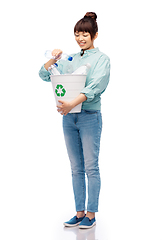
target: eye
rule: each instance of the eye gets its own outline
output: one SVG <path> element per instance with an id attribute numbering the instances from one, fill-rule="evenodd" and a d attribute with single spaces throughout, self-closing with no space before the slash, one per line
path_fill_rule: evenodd
<path id="1" fill-rule="evenodd" d="M 88 35 L 83 35 L 84 37 L 88 37 Z"/>

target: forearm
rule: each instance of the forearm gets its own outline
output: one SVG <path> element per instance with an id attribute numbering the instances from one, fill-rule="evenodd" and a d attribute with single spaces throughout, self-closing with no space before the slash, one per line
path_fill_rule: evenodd
<path id="1" fill-rule="evenodd" d="M 48 68 L 52 65 L 57 62 L 56 60 L 52 59 L 50 59 L 44 66 L 47 71 L 48 71 Z"/>
<path id="2" fill-rule="evenodd" d="M 77 97 L 73 100 L 70 102 L 72 106 L 72 108 L 73 108 L 79 104 L 87 100 L 87 96 L 86 98 L 85 94 L 82 93 L 77 96 L 79 97 Z"/>

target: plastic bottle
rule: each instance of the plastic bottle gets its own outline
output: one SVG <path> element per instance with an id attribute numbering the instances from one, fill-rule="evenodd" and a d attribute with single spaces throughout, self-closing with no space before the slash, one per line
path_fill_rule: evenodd
<path id="1" fill-rule="evenodd" d="M 62 60 L 66 60 L 71 61 L 74 59 L 72 57 L 64 53 L 61 54 L 57 56 L 52 56 L 52 51 L 51 50 L 47 50 L 45 53 L 45 57 L 51 59 L 55 59 L 56 61 L 59 57 L 59 61 L 61 59 Z"/>
<path id="2" fill-rule="evenodd" d="M 72 62 L 68 62 L 67 66 L 65 68 L 65 74 L 72 74 L 73 72 L 73 67 L 71 63 Z"/>
<path id="3" fill-rule="evenodd" d="M 52 75 L 60 75 L 61 73 L 60 69 L 59 69 L 57 64 L 56 63 L 52 65 L 48 68 L 48 70 L 51 74 Z"/>
<path id="4" fill-rule="evenodd" d="M 86 76 L 88 72 L 91 67 L 91 66 L 88 62 L 87 64 L 83 65 L 74 71 L 72 74 L 86 74 Z"/>

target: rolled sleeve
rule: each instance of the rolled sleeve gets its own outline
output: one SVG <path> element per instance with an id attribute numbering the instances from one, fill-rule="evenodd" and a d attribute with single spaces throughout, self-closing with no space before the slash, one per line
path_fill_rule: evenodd
<path id="1" fill-rule="evenodd" d="M 50 75 L 50 73 L 45 69 L 44 65 L 43 65 L 40 70 L 39 73 L 40 78 L 44 81 L 49 82 L 51 82 Z"/>
<path id="2" fill-rule="evenodd" d="M 87 84 L 83 90 L 80 92 L 84 94 L 87 98 L 86 102 L 91 102 L 96 96 L 100 94 L 101 95 L 105 90 L 109 82 L 110 74 L 110 61 L 108 57 L 102 56 L 99 60 L 95 67 L 94 71 L 91 76 L 89 80 L 88 78 Z"/>

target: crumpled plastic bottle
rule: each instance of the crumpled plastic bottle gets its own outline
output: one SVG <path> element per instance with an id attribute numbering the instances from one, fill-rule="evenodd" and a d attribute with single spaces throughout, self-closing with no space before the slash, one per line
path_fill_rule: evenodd
<path id="1" fill-rule="evenodd" d="M 56 63 L 52 65 L 48 68 L 48 70 L 51 74 L 52 75 L 60 75 L 61 74 L 61 70 L 58 68 L 58 64 Z"/>
<path id="2" fill-rule="evenodd" d="M 52 51 L 51 50 L 47 50 L 45 53 L 45 57 L 51 59 L 55 59 L 56 60 L 58 59 L 61 60 L 59 59 L 64 60 L 72 61 L 73 59 L 74 58 L 65 53 L 63 53 L 57 56 L 52 56 Z"/>
<path id="3" fill-rule="evenodd" d="M 89 69 L 90 71 L 91 66 L 88 62 L 87 64 L 83 65 L 74 71 L 72 74 L 86 74 L 87 76 Z"/>

